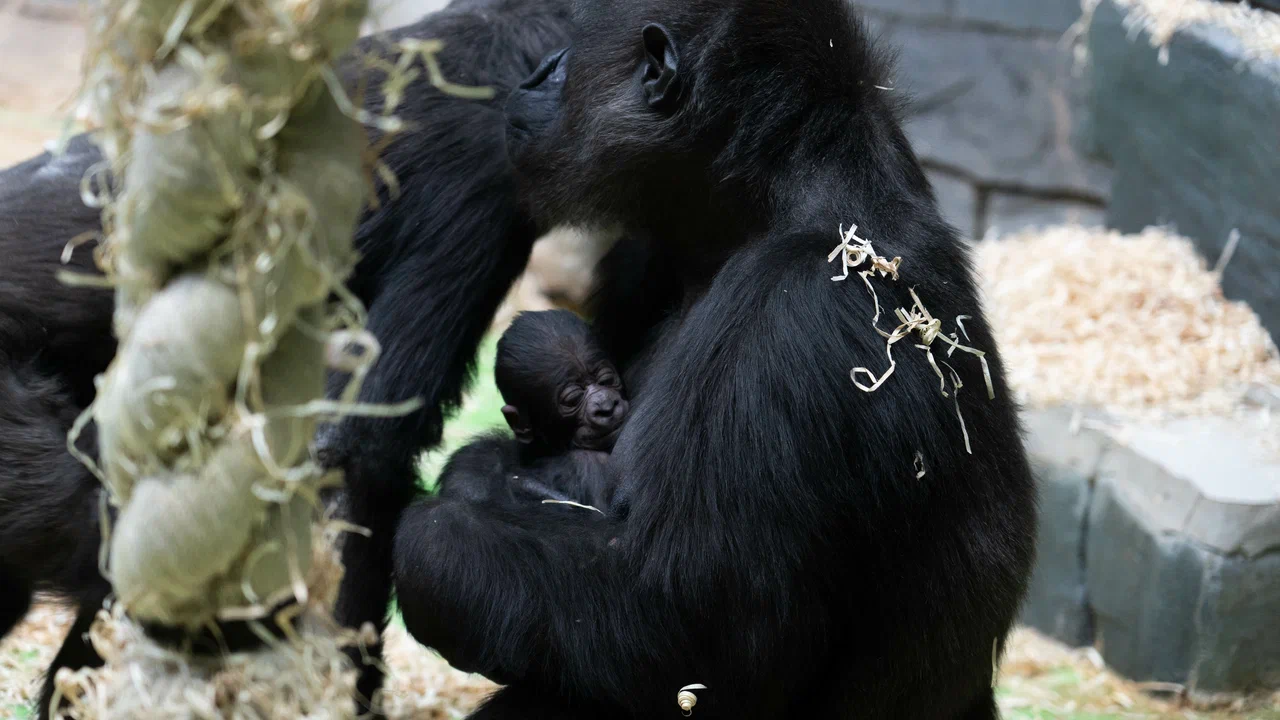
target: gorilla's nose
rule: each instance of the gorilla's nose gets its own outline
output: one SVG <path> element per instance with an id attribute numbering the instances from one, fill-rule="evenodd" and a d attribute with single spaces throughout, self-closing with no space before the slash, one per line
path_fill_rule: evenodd
<path id="1" fill-rule="evenodd" d="M 618 405 L 618 398 L 611 395 L 607 395 L 599 394 L 593 400 L 591 411 L 593 417 L 600 420 L 607 420 L 614 414 Z"/>
<path id="2" fill-rule="evenodd" d="M 620 399 L 616 393 L 610 392 L 599 392 L 591 394 L 588 409 L 592 424 L 602 427 L 607 427 L 613 424 L 618 420 Z"/>

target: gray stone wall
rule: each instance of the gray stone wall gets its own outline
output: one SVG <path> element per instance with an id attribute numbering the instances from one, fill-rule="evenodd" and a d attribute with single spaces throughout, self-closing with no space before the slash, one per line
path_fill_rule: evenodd
<path id="1" fill-rule="evenodd" d="M 1260 441 L 1269 430 L 1222 419 L 1189 419 L 1159 427 L 1135 426 L 1121 439 L 1100 428 L 1075 430 L 1070 408 L 1027 412 L 1028 449 L 1040 483 L 1041 522 L 1037 544 L 1037 564 L 1021 620 L 1069 644 L 1096 646 L 1110 667 L 1134 679 L 1179 683 L 1196 695 L 1263 691 L 1280 687 L 1280 531 L 1280 462 Z"/>
<path id="2" fill-rule="evenodd" d="M 1070 221 L 1101 225 L 1110 190 L 1110 174 L 1104 163 L 1081 155 L 1074 142 L 1085 97 L 1083 82 L 1072 75 L 1072 54 L 1062 39 L 1081 14 L 1078 0 L 865 0 L 862 4 L 873 25 L 899 50 L 899 77 L 894 79 L 896 91 L 910 93 L 916 107 L 907 130 L 931 177 L 946 217 L 967 236 L 978 238 L 993 230 L 1003 232 Z"/>
<path id="3" fill-rule="evenodd" d="M 873 26 L 901 49 L 896 89 L 912 94 L 918 109 L 907 130 L 932 179 L 945 216 L 970 237 L 1071 220 L 1134 232 L 1154 224 L 1169 224 L 1195 242 L 1210 264 L 1216 261 L 1233 229 L 1242 238 L 1222 280 L 1226 295 L 1249 302 L 1273 334 L 1280 336 L 1280 146 L 1280 62 L 1245 62 L 1238 41 L 1215 28 L 1197 28 L 1175 35 L 1164 65 L 1147 37 L 1125 26 L 1123 14 L 1111 0 L 1102 1 L 1083 40 L 1091 61 L 1077 76 L 1067 36 L 1080 16 L 1079 0 L 862 0 Z M 1096 646 L 1111 667 L 1135 679 L 1180 683 L 1193 693 L 1248 692 L 1280 686 L 1280 462 L 1241 441 L 1259 433 L 1223 420 L 1197 419 L 1158 429 L 1137 427 L 1123 443 L 1098 430 L 1073 431 L 1069 408 L 1028 413 L 1029 449 L 1040 485 L 1041 518 L 1037 565 L 1021 620 L 1070 644 Z"/>
<path id="4" fill-rule="evenodd" d="M 1165 65 L 1145 35 L 1125 28 L 1123 11 L 1108 0 L 1098 6 L 1088 37 L 1091 85 L 1087 104 L 1090 121 L 1081 142 L 1113 163 L 1117 172 L 1107 224 L 1130 233 L 1151 224 L 1169 224 L 1194 241 L 1209 263 L 1216 263 L 1233 231 L 1240 233 L 1239 245 L 1222 278 L 1226 296 L 1250 303 L 1274 337 L 1280 337 L 1280 204 L 1276 192 L 1280 179 L 1280 60 L 1249 59 L 1239 41 L 1221 28 L 1198 26 L 1176 34 L 1169 43 Z"/>

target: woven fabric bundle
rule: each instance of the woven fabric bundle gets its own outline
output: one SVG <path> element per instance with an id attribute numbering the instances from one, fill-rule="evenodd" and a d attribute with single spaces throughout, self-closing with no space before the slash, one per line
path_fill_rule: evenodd
<path id="1" fill-rule="evenodd" d="M 368 189 L 364 164 L 366 132 L 349 114 L 330 63 L 354 43 L 366 11 L 365 0 L 107 0 L 97 5 L 86 64 L 88 95 L 107 162 L 85 180 L 86 200 L 103 207 L 104 237 L 97 260 L 116 290 L 117 357 L 102 378 L 91 413 L 99 430 L 100 474 L 119 513 L 107 539 L 106 573 L 115 588 L 116 605 L 100 616 L 91 636 L 107 667 L 61 675 L 58 685 L 70 703 L 66 716 L 80 718 L 212 717 L 239 718 L 347 717 L 353 714 L 354 672 L 341 650 L 359 636 L 332 626 L 328 613 L 341 570 L 330 543 L 314 543 L 317 493 L 332 478 L 313 462 L 308 451 L 324 405 L 327 344 L 335 323 L 326 303 L 353 266 L 352 234 Z M 283 627 L 284 637 L 253 653 L 196 660 L 156 645 L 138 629 L 141 621 L 197 632 L 227 620 L 242 620 Z"/>

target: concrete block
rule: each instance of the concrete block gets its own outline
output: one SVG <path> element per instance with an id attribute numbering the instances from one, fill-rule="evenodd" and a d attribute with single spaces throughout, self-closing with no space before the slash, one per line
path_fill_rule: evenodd
<path id="1" fill-rule="evenodd" d="M 971 184 L 959 177 L 936 171 L 928 171 L 927 175 L 933 187 L 944 219 L 958 229 L 962 236 L 968 238 L 975 238 L 975 219 L 977 211 L 977 191 Z"/>
<path id="2" fill-rule="evenodd" d="M 1083 92 L 1071 75 L 1069 56 L 1054 39 L 1008 36 L 901 22 L 889 26 L 887 36 L 902 49 L 896 84 L 917 98 L 917 114 L 908 120 L 908 133 L 918 154 L 937 166 L 956 169 L 983 184 L 1103 198 L 1111 186 L 1107 167 L 1079 153 L 1071 141 L 1077 123 L 1075 108 Z"/>
<path id="3" fill-rule="evenodd" d="M 953 16 L 956 20 L 978 23 L 1000 30 L 1019 32 L 1043 32 L 1049 34 L 1063 34 L 1082 16 L 1080 0 L 956 0 Z"/>
<path id="4" fill-rule="evenodd" d="M 983 232 L 997 232 L 1001 234 L 1008 234 L 1031 228 L 1073 223 L 1089 226 L 1105 226 L 1106 209 L 1098 205 L 1066 200 L 1049 200 L 1033 196 L 994 192 L 988 197 Z"/>
<path id="5" fill-rule="evenodd" d="M 1199 693 L 1240 692 L 1275 686 L 1280 676 L 1280 566 L 1280 464 L 1268 455 L 1256 436 L 1229 420 L 1195 419 L 1172 423 L 1160 428 L 1134 428 L 1125 434 L 1125 447 L 1114 446 L 1101 457 L 1088 525 L 1085 555 L 1086 583 L 1095 626 L 1095 643 L 1111 667 L 1135 679 L 1178 682 Z"/>
<path id="6" fill-rule="evenodd" d="M 858 0 L 857 5 L 872 15 L 886 15 L 892 17 L 921 18 L 945 18 L 948 14 L 948 9 L 949 0 Z"/>
<path id="7" fill-rule="evenodd" d="M 1280 59 L 1246 61 L 1243 49 L 1234 37 L 1217 27 L 1196 26 L 1175 35 L 1168 48 L 1168 65 L 1161 65 L 1146 36 L 1129 37 L 1121 10 L 1110 0 L 1103 0 L 1095 15 L 1087 42 L 1091 59 L 1089 145 L 1112 159 L 1116 171 L 1107 223 L 1129 233 L 1153 224 L 1170 224 L 1194 241 L 1210 263 L 1217 261 L 1232 230 L 1239 230 L 1242 239 L 1222 281 L 1226 296 L 1250 303 L 1272 335 L 1280 336 L 1280 216 L 1275 188 L 1280 185 L 1280 132 L 1276 131 L 1280 110 Z"/>
<path id="8" fill-rule="evenodd" d="M 1037 542 L 1037 561 L 1021 616 L 1022 622 L 1072 646 L 1089 645 L 1093 638 L 1092 612 L 1088 603 L 1084 549 L 1088 531 L 1088 516 L 1098 464 L 1111 441 L 1103 433 L 1088 430 L 1071 433 L 1071 414 L 1068 409 L 1026 412 L 1023 419 L 1028 431 L 1028 450 L 1038 482 L 1040 514 Z"/>
<path id="9" fill-rule="evenodd" d="M 1199 645 L 1189 673 L 1189 686 L 1203 690 L 1224 689 L 1251 689 L 1268 690 L 1280 687 L 1280 661 L 1277 656 L 1280 645 L 1280 554 L 1272 553 L 1256 558 L 1227 557 L 1220 560 L 1206 580 L 1207 591 L 1196 619 L 1200 630 Z"/>

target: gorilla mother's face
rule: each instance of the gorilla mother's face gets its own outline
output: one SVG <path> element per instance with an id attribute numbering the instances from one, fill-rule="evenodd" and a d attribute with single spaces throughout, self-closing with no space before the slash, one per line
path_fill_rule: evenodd
<path id="1" fill-rule="evenodd" d="M 674 38 L 664 27 L 621 15 L 607 23 L 586 21 L 592 30 L 580 33 L 573 46 L 550 53 L 524 82 L 511 92 L 505 105 L 507 152 L 517 172 L 523 203 L 543 228 L 563 224 L 591 227 L 618 225 L 636 227 L 669 209 L 671 193 L 679 193 L 682 177 L 692 177 L 687 166 L 691 136 L 680 124 L 679 111 L 686 101 Z M 652 189 L 649 196 L 637 191 Z"/>

